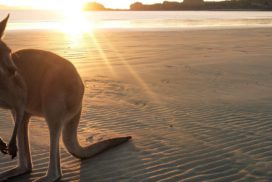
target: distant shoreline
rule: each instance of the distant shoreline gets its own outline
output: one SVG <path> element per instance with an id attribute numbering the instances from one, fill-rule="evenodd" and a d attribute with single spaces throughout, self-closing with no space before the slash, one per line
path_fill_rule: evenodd
<path id="1" fill-rule="evenodd" d="M 272 9 L 260 8 L 255 8 L 257 9 L 252 8 L 248 9 L 244 8 L 237 9 L 239 8 L 232 9 L 228 8 L 224 9 L 220 8 L 216 9 L 190 9 L 172 10 L 162 10 L 164 9 L 159 10 L 145 9 L 140 10 L 124 9 L 115 9 L 105 8 L 107 9 L 99 10 L 84 10 L 83 8 L 82 12 L 107 12 L 112 11 L 121 12 L 119 11 L 131 12 L 129 11 L 135 12 L 140 11 L 138 12 L 145 11 L 167 11 L 165 12 L 173 11 L 177 12 L 186 11 L 222 11 L 269 11 L 267 12 L 272 11 Z M 11 8 L 1 8 L 0 6 L 0 10 L 4 10 L 7 11 L 11 10 L 22 11 L 31 11 L 35 10 L 50 11 L 54 11 L 56 10 L 44 9 L 37 9 L 19 8 L 15 8 L 17 9 Z"/>
<path id="2" fill-rule="evenodd" d="M 231 0 L 215 1 L 195 0 L 183 0 L 183 2 L 177 1 L 164 1 L 160 3 L 146 4 L 141 3 L 143 2 L 137 1 L 131 4 L 126 9 L 118 8 L 113 8 L 107 7 L 100 3 L 94 2 L 96 1 L 91 2 L 87 2 L 83 4 L 81 10 L 84 11 L 272 11 L 272 0 Z M 30 7 L 8 6 L 0 4 L 0 10 L 34 10 Z M 33 9 L 36 10 L 46 10 L 41 8 L 39 9 Z M 51 9 L 46 9 L 49 10 Z"/>
<path id="3" fill-rule="evenodd" d="M 262 9 L 219 9 L 207 10 L 203 9 L 199 10 L 137 10 L 121 9 L 109 9 L 105 10 L 81 10 L 84 12 L 99 12 L 118 11 L 116 12 L 121 11 L 129 12 L 130 11 L 135 12 L 140 11 L 138 12 L 145 11 L 167 11 L 165 12 L 173 11 L 177 12 L 182 11 L 272 11 L 272 10 Z M 55 11 L 57 10 L 43 9 L 1 9 L 0 7 L 0 10 L 4 10 L 7 11 L 11 10 L 12 12 L 12 10 L 21 11 L 19 10 L 24 11 L 31 11 L 35 10 L 34 11 L 38 10 L 49 11 Z"/>
<path id="4" fill-rule="evenodd" d="M 272 11 L 272 9 L 264 9 L 258 8 L 260 9 L 193 9 L 175 10 L 140 10 L 122 9 L 113 9 L 95 10 L 82 10 L 82 12 L 117 12 L 137 12 L 137 11 L 141 12 L 145 11 L 146 12 L 151 11 L 156 12 L 167 12 L 174 11 L 172 12 L 193 11 L 212 11 L 210 12 L 217 11 L 265 11 L 269 12 Z M 12 10 L 21 11 L 34 11 L 38 10 L 47 11 L 55 11 L 57 10 L 43 9 L 28 9 L 22 8 L 18 9 L 8 8 L 0 8 L 0 10 L 9 11 L 14 11 Z"/>
<path id="5" fill-rule="evenodd" d="M 107 10 L 83 10 L 83 12 L 89 12 L 93 11 L 96 12 L 100 12 L 107 11 L 105 12 L 112 11 L 123 11 L 127 12 L 132 11 L 130 12 L 135 12 L 140 11 L 138 12 L 144 11 L 148 12 L 149 11 L 164 11 L 168 12 L 172 11 L 176 12 L 185 11 L 212 11 L 210 12 L 215 11 L 272 11 L 272 10 L 264 9 L 220 9 L 204 10 L 206 9 L 195 10 L 191 9 L 193 10 L 138 10 L 122 9 L 109 9 Z"/>
<path id="6" fill-rule="evenodd" d="M 106 7 L 102 4 L 94 2 L 92 3 L 86 3 L 85 8 L 84 6 L 83 10 L 90 11 L 126 11 L 271 11 L 272 9 L 272 2 L 261 2 L 250 0 L 232 0 L 216 2 L 206 2 L 203 0 L 185 0 L 182 2 L 168 1 L 164 1 L 161 3 L 148 4 L 144 4 L 141 2 L 136 2 L 130 5 L 131 6 L 127 9 L 110 8 Z"/>

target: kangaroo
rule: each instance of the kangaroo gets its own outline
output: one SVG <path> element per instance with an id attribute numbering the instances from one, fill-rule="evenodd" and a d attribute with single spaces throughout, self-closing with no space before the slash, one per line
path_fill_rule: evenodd
<path id="1" fill-rule="evenodd" d="M 3 36 L 9 17 L 9 15 L 0 22 L 0 107 L 11 111 L 15 123 L 12 135 L 8 145 L 2 142 L 1 147 L 1 151 L 12 156 L 12 158 L 16 157 L 18 144 L 19 158 L 18 166 L 15 168 L 0 174 L 0 181 L 31 172 L 32 166 L 28 135 L 28 124 L 31 116 L 45 117 L 50 133 L 50 157 L 48 169 L 46 175 L 36 181 L 56 181 L 61 178 L 61 170 L 59 148 L 59 141 L 61 133 L 64 144 L 69 153 L 80 159 L 84 159 L 89 158 L 109 149 L 128 141 L 131 137 L 130 136 L 113 138 L 96 143 L 89 146 L 83 147 L 79 144 L 77 137 L 77 129 L 81 115 L 82 103 L 84 92 L 84 86 L 80 76 L 74 66 L 68 60 L 48 51 L 32 49 L 25 49 L 12 53 L 11 49 L 1 40 Z"/>

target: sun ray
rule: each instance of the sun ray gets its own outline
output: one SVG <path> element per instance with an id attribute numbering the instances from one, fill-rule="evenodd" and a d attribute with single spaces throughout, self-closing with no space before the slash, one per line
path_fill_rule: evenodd
<path id="1" fill-rule="evenodd" d="M 104 42 L 107 43 L 107 44 L 114 53 L 126 68 L 132 76 L 140 85 L 144 90 L 146 93 L 153 101 L 158 102 L 160 103 L 160 99 L 158 98 L 156 94 L 141 77 L 131 66 L 123 57 L 121 54 L 113 45 L 109 40 L 110 39 L 105 38 Z"/>
<path id="2" fill-rule="evenodd" d="M 161 112 L 156 113 L 162 118 L 167 116 L 167 118 L 173 118 L 173 115 L 170 109 L 166 105 L 160 98 L 157 93 L 156 93 L 150 88 L 146 82 L 133 68 L 128 62 L 129 61 L 125 60 L 121 53 L 118 51 L 106 36 L 104 42 L 107 43 L 107 44 L 113 52 L 118 58 L 126 68 L 132 76 L 139 84 L 143 89 L 144 91 L 151 100 L 159 105 L 160 107 L 156 108 Z"/>
<path id="3" fill-rule="evenodd" d="M 110 71 L 113 76 L 116 76 L 116 73 L 111 64 L 107 56 L 104 52 L 101 46 L 97 40 L 94 34 L 91 34 L 92 41 L 95 45 L 95 46 L 99 53 L 101 57 L 104 62 L 104 63 L 107 67 L 109 71 Z"/>

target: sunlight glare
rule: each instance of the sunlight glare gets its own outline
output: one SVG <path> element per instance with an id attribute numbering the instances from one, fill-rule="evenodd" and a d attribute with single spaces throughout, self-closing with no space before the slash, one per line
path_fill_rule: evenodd
<path id="1" fill-rule="evenodd" d="M 60 22 L 59 25 L 58 29 L 65 33 L 69 34 L 72 36 L 73 36 L 85 33 L 91 31 L 91 22 L 88 22 L 85 16 L 84 17 L 84 12 L 82 11 L 84 4 L 85 3 L 81 0 L 72 0 L 68 1 L 59 1 L 56 3 L 60 3 L 61 6 L 55 6 L 56 10 L 62 13 L 63 15 L 63 21 Z"/>
<path id="2" fill-rule="evenodd" d="M 92 28 L 92 22 L 87 20 L 85 16 L 84 17 L 84 12 L 80 11 L 74 11 L 73 13 L 63 12 L 64 14 L 64 20 L 61 22 L 60 23 L 59 29 L 65 33 L 69 34 L 72 36 L 78 35 L 80 34 L 87 33 L 91 32 Z"/>
<path id="3" fill-rule="evenodd" d="M 60 10 L 62 12 L 63 16 L 63 20 L 58 23 L 58 27 L 57 29 L 64 33 L 68 38 L 70 40 L 71 46 L 78 46 L 82 40 L 84 36 L 92 33 L 93 22 L 87 19 L 85 15 L 84 11 L 82 11 L 83 4 L 81 4 L 77 2 L 71 1 L 73 2 L 68 3 L 67 7 L 64 8 Z"/>

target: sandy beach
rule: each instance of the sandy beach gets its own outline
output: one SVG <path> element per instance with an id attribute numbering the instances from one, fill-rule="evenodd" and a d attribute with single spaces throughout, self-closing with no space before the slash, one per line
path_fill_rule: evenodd
<path id="1" fill-rule="evenodd" d="M 62 181 L 199 181 L 272 181 L 272 65 L 272 32 L 270 28 L 256 29 L 194 30 L 188 31 L 100 31 L 89 34 L 69 36 L 63 33 L 43 31 L 8 31 L 4 39 L 13 51 L 25 48 L 38 48 L 52 51 L 70 60 L 75 65 L 83 79 L 86 87 L 82 115 L 78 133 L 82 145 L 87 145 L 93 142 L 115 136 L 130 135 L 134 138 L 129 142 L 88 160 L 81 161 L 72 157 L 61 144 L 61 158 L 63 173 Z M 16 178 L 9 181 L 31 181 L 44 175 L 47 169 L 49 154 L 49 137 L 46 124 L 43 119 L 34 117 L 30 126 L 31 144 L 34 168 L 31 174 Z M 9 140 L 13 126 L 9 111 L 0 110 L 0 135 L 5 141 Z M 0 173 L 15 166 L 17 160 L 12 160 L 7 156 L 0 154 Z"/>

